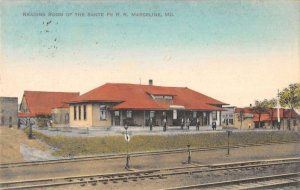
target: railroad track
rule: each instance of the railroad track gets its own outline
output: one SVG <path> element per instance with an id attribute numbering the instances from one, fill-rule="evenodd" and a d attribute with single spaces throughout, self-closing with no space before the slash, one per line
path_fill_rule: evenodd
<path id="1" fill-rule="evenodd" d="M 10 163 L 0 164 L 0 169 L 3 168 L 21 167 L 26 166 L 43 165 L 50 164 L 67 163 L 72 162 L 89 161 L 100 160 L 117 159 L 124 158 L 128 155 L 125 153 L 121 153 L 117 154 L 110 154 L 104 155 L 88 156 L 71 158 L 57 159 L 53 160 L 37 161 L 22 162 L 14 163 Z M 158 151 L 140 152 L 130 153 L 130 156 L 133 157 L 152 156 L 156 155 L 173 154 L 186 152 L 188 150 L 185 148 L 181 148 L 179 149 L 166 150 Z M 261 146 L 279 144 L 299 143 L 300 141 L 282 141 L 278 142 L 261 143 L 257 144 L 246 144 L 234 145 L 230 146 L 230 149 L 234 149 L 239 148 L 255 146 Z M 225 146 L 214 146 L 216 147 L 200 148 L 190 148 L 191 152 L 207 151 L 227 149 L 229 147 Z"/>
<path id="2" fill-rule="evenodd" d="M 281 166 L 294 165 L 299 166 L 300 162 L 300 157 L 295 158 L 277 159 L 269 160 L 265 160 L 242 162 L 228 163 L 222 164 L 200 165 L 188 165 L 181 167 L 166 168 L 158 169 L 135 171 L 121 172 L 117 173 L 77 176 L 59 177 L 55 178 L 39 179 L 25 180 L 21 181 L 1 182 L 0 187 L 1 190 L 24 189 L 44 188 L 47 187 L 52 188 L 60 186 L 77 185 L 77 187 L 90 185 L 95 186 L 99 184 L 118 183 L 125 183 L 138 181 L 143 180 L 156 180 L 165 179 L 172 176 L 183 175 L 191 175 L 201 173 L 208 173 L 218 171 L 230 171 L 234 172 L 248 170 L 258 168 L 265 168 Z M 186 185 L 185 187 L 175 187 L 178 188 L 185 189 Z M 198 188 L 196 187 L 190 186 L 190 188 Z"/>
<path id="3" fill-rule="evenodd" d="M 294 186 L 299 187 L 300 182 L 300 178 L 299 176 L 300 172 L 295 172 L 297 173 L 291 173 L 275 175 L 259 177 L 249 178 L 234 180 L 224 181 L 212 183 L 208 183 L 185 186 L 168 188 L 162 190 L 175 190 L 196 189 L 209 189 L 214 188 L 212 189 L 217 190 L 232 189 L 239 190 L 270 189 L 283 187 L 288 186 Z"/>

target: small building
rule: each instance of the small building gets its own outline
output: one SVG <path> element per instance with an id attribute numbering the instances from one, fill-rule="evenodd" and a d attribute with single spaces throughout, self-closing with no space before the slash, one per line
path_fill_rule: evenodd
<path id="1" fill-rule="evenodd" d="M 69 105 L 66 103 L 61 103 L 63 104 L 57 107 L 53 108 L 52 107 L 51 113 L 51 117 L 53 122 L 53 126 L 60 127 L 68 127 L 69 125 Z"/>
<path id="2" fill-rule="evenodd" d="M 0 126 L 7 126 L 9 127 L 16 126 L 18 121 L 18 98 L 16 97 L 0 97 Z"/>
<path id="3" fill-rule="evenodd" d="M 279 110 L 279 116 L 280 122 L 278 126 L 278 115 L 277 110 L 276 108 L 272 108 L 266 109 L 266 111 L 260 115 L 259 119 L 259 114 L 255 113 L 254 114 L 253 107 L 246 107 L 244 108 L 237 108 L 235 109 L 234 118 L 234 124 L 235 128 L 242 128 L 246 129 L 253 128 L 260 128 L 258 127 L 265 128 L 274 128 L 279 126 L 282 129 L 298 129 L 300 125 L 300 118 L 299 116 L 294 110 L 281 108 Z"/>
<path id="4" fill-rule="evenodd" d="M 68 120 L 66 120 L 69 111 L 67 101 L 77 96 L 79 96 L 79 92 L 57 92 L 35 91 L 24 91 L 24 92 L 20 106 L 20 113 L 18 114 L 20 118 L 28 117 L 34 120 L 38 126 L 44 126 L 52 120 L 52 116 L 54 116 L 55 122 L 62 122 L 64 125 Z M 62 117 L 66 119 L 57 119 Z"/>
<path id="5" fill-rule="evenodd" d="M 235 108 L 234 115 L 234 127 L 240 129 L 253 129 L 255 126 L 254 119 L 253 121 L 254 116 L 253 109 L 252 107 L 247 107 L 243 108 Z"/>
<path id="6" fill-rule="evenodd" d="M 280 108 L 279 110 L 279 114 L 280 122 L 279 124 L 280 128 L 285 129 L 290 129 L 295 128 L 300 126 L 300 118 L 298 114 L 293 110 L 289 109 Z M 278 127 L 278 116 L 277 109 L 273 108 L 274 109 L 268 109 L 266 112 L 266 113 L 261 114 L 260 120 L 261 124 L 261 127 L 266 128 Z M 258 114 L 255 114 L 254 121 L 257 128 L 259 127 L 259 121 Z"/>
<path id="7" fill-rule="evenodd" d="M 227 106 L 222 108 L 225 110 L 221 112 L 221 116 L 222 126 L 227 127 L 233 127 L 234 125 L 234 116 L 235 108 L 237 107 L 233 106 Z"/>
<path id="8" fill-rule="evenodd" d="M 150 122 L 154 125 L 162 125 L 163 121 L 166 121 L 168 126 L 174 125 L 179 126 L 183 120 L 186 121 L 189 119 L 191 125 L 195 125 L 198 118 L 201 126 L 212 125 L 212 122 L 216 122 L 217 126 L 221 125 L 221 111 L 223 111 L 222 106 L 227 104 L 220 101 L 185 87 L 166 87 L 153 85 L 152 80 L 150 80 L 148 85 L 116 83 L 107 83 L 69 101 L 70 107 L 70 123 L 71 127 L 104 127 L 125 125 L 126 124 L 132 126 L 149 126 Z"/>

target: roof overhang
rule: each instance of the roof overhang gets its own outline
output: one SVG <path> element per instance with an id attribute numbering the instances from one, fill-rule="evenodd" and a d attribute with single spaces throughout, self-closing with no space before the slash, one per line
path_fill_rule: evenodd
<path id="1" fill-rule="evenodd" d="M 170 105 L 169 108 L 172 109 L 185 109 L 185 107 L 181 105 Z"/>

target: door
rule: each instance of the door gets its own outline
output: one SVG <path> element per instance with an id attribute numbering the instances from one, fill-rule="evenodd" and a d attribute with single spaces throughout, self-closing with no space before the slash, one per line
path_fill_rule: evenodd
<path id="1" fill-rule="evenodd" d="M 114 124 L 115 126 L 119 126 L 120 124 L 120 111 L 114 111 Z"/>

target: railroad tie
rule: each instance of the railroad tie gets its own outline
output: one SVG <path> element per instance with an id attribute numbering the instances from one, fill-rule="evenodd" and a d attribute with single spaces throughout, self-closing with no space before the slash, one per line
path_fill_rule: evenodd
<path id="1" fill-rule="evenodd" d="M 128 177 L 127 177 L 123 179 L 123 182 L 128 182 Z"/>
<path id="2" fill-rule="evenodd" d="M 97 185 L 97 181 L 93 181 L 91 184 L 92 186 L 96 186 Z"/>

